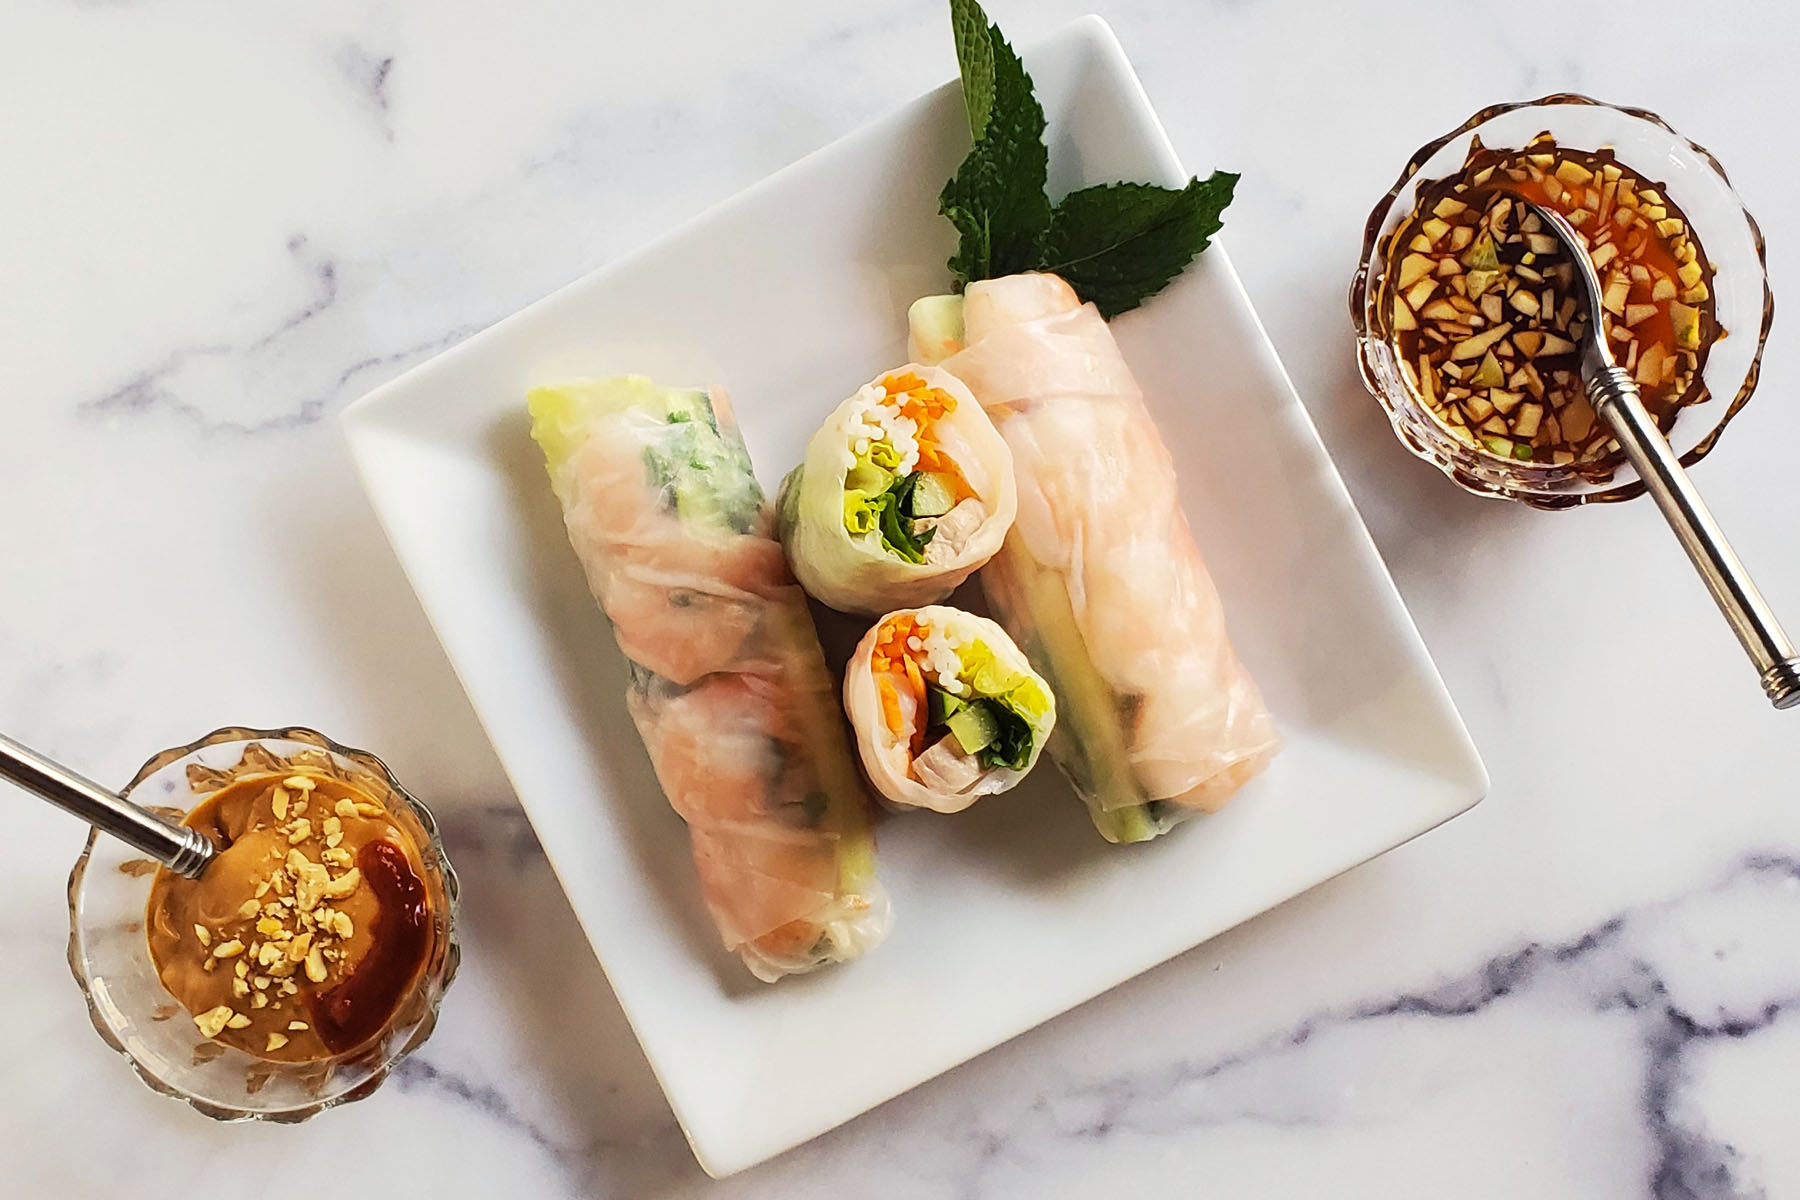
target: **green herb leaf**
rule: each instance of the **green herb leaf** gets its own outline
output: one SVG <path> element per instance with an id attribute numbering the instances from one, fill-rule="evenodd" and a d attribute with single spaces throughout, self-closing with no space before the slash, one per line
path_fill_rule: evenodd
<path id="1" fill-rule="evenodd" d="M 952 20 L 973 144 L 970 153 L 940 193 L 940 211 L 960 233 L 959 249 L 948 263 L 959 288 L 967 282 L 1029 270 L 1038 260 L 1052 216 L 1044 190 L 1047 177 L 1044 113 L 1020 60 L 975 0 L 951 0 Z"/>
<path id="2" fill-rule="evenodd" d="M 989 25 L 984 12 L 975 0 L 951 0 L 951 20 L 972 140 L 978 140 L 986 130 L 993 106 L 995 69 L 993 46 L 989 34 Z"/>
<path id="3" fill-rule="evenodd" d="M 1033 735 L 1029 723 L 1002 699 L 982 699 L 975 703 L 987 708 L 998 724 L 998 733 L 994 741 L 978 752 L 977 759 L 984 768 L 1002 767 L 1013 770 L 1023 770 L 1029 762 L 1033 743 Z"/>
<path id="4" fill-rule="evenodd" d="M 916 487 L 920 472 L 916 471 L 895 481 L 887 491 L 873 501 L 871 506 L 877 509 L 880 532 L 884 547 L 907 562 L 919 564 L 924 562 L 924 550 L 935 534 L 935 529 L 929 529 L 920 534 L 915 534 L 912 529 L 913 521 L 909 514 L 912 489 Z"/>
<path id="5" fill-rule="evenodd" d="M 1109 319 L 1133 308 L 1162 289 L 1202 251 L 1222 225 L 1222 213 L 1232 200 L 1237 174 L 1215 171 L 1207 180 L 1194 179 L 1178 191 L 1147 184 L 1113 183 L 1070 192 L 1055 208 L 1044 243 L 1041 269 L 1059 274 Z"/>

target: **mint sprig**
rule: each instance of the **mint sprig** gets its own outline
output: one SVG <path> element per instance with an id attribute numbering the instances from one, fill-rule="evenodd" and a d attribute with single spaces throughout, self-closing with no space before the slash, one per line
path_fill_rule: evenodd
<path id="1" fill-rule="evenodd" d="M 1161 290 L 1206 248 L 1233 196 L 1238 175 L 1220 171 L 1177 190 L 1141 183 L 1109 183 L 1069 193 L 1053 209 L 1046 194 L 1047 156 L 1044 113 L 1021 61 L 975 0 L 950 0 L 952 25 L 973 146 L 940 195 L 940 211 L 960 233 L 958 252 L 948 262 L 959 292 L 967 283 L 1033 269 L 1060 275 L 1109 319 L 1133 308 Z"/>
<path id="2" fill-rule="evenodd" d="M 1045 118 L 1029 77 L 1015 53 L 975 0 L 951 0 L 952 22 L 973 143 L 972 150 L 940 194 L 940 211 L 962 235 L 958 252 L 948 265 L 961 282 L 1029 270 L 1040 257 L 1042 239 L 1050 224 L 1051 210 L 1045 191 L 1048 153 L 1044 143 Z"/>

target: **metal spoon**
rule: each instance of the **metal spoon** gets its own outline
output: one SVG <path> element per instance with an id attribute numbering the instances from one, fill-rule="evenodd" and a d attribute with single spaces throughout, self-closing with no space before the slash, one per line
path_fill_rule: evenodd
<path id="1" fill-rule="evenodd" d="M 179 874 L 196 879 L 217 854 L 215 845 L 197 830 L 172 824 L 57 763 L 0 734 L 0 777 L 17 784 L 146 854 Z"/>
<path id="2" fill-rule="evenodd" d="M 1766 694 L 1777 710 L 1800 706 L 1800 657 L 1645 407 L 1633 376 L 1618 365 L 1603 333 L 1602 288 L 1596 270 L 1573 226 L 1561 214 L 1519 196 L 1513 197 L 1538 217 L 1561 242 L 1575 269 L 1589 322 L 1581 343 L 1580 370 L 1590 404 L 1612 433 L 1675 533 L 1758 672 Z"/>

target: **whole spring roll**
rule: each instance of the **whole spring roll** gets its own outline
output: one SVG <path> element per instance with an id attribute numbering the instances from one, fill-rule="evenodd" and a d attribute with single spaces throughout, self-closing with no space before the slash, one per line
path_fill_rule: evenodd
<path id="1" fill-rule="evenodd" d="M 810 440 L 802 463 L 783 482 L 778 505 L 778 529 L 797 578 L 809 593 L 832 608 L 878 615 L 900 605 L 920 605 L 942 600 L 998 550 L 1015 516 L 1016 500 L 1009 450 L 992 423 L 959 380 L 939 370 L 910 364 L 870 382 L 839 406 Z"/>
<path id="2" fill-rule="evenodd" d="M 1174 466 L 1110 330 L 1093 305 L 1085 304 L 1055 275 L 1027 274 L 969 284 L 961 308 L 936 297 L 914 305 L 912 341 L 924 353 L 951 351 L 941 365 L 969 386 L 1011 447 L 1020 494 L 1018 518 L 1004 548 L 980 574 L 996 617 L 1045 673 L 1062 705 L 1061 719 L 1048 750 L 1086 802 L 1099 832 L 1115 843 L 1148 840 L 1194 812 L 1216 810 L 1269 761 L 1281 744 L 1271 714 L 1228 640 L 1222 606 L 1179 506 Z"/>
<path id="3" fill-rule="evenodd" d="M 572 546 L 631 666 L 628 706 L 663 790 L 688 827 L 702 894 L 724 944 L 764 981 L 858 958 L 881 941 L 890 925 L 889 903 L 875 876 L 872 806 L 851 759 L 831 680 L 804 596 L 787 571 L 772 521 L 723 391 L 661 389 L 642 377 L 631 376 L 536 388 L 529 395 L 533 437 L 543 450 Z"/>
<path id="4" fill-rule="evenodd" d="M 1055 697 L 1009 636 L 994 621 L 948 606 L 930 606 L 888 613 L 866 633 L 845 669 L 844 699 L 865 769 L 880 793 L 896 805 L 951 813 L 961 811 L 981 797 L 1010 789 L 1030 771 L 1056 722 Z"/>

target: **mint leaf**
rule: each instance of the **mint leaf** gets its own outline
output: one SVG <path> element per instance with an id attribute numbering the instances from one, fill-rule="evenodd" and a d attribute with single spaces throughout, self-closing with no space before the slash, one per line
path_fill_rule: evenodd
<path id="1" fill-rule="evenodd" d="M 972 140 L 979 140 L 987 127 L 993 107 L 995 84 L 994 53 L 985 14 L 976 0 L 951 0 L 951 21 Z"/>
<path id="2" fill-rule="evenodd" d="M 1047 177 L 1047 150 L 1044 143 L 1045 117 L 1021 61 L 975 0 L 952 0 L 952 20 L 973 142 L 970 153 L 940 194 L 940 211 L 960 233 L 959 249 L 948 263 L 959 287 L 969 282 L 1030 269 L 1040 257 L 1044 234 L 1050 223 L 1050 207 L 1044 190 Z"/>
<path id="3" fill-rule="evenodd" d="M 1146 184 L 1117 183 L 1096 186 L 1070 193 L 1054 208 L 1038 266 L 1063 277 L 1083 299 L 1094 302 L 1108 320 L 1135 307 L 1162 289 L 1202 251 L 1222 225 L 1222 213 L 1232 200 L 1238 174 L 1216 171 L 1206 180 L 1196 178 L 1180 191 Z"/>

